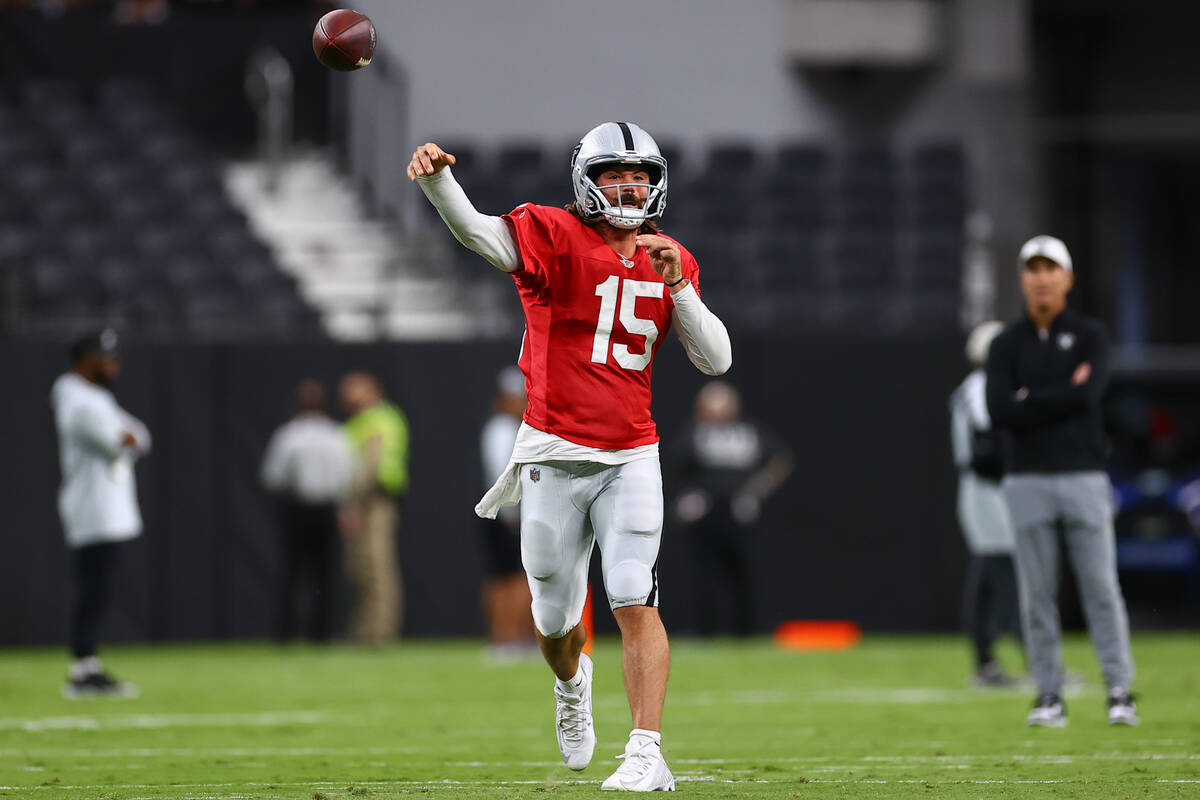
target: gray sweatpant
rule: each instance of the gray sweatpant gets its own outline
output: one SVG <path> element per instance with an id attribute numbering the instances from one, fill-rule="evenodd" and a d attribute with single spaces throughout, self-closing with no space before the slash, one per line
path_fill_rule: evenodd
<path id="1" fill-rule="evenodd" d="M 1135 672 L 1130 650 L 1128 617 L 1117 578 L 1111 485 L 1103 472 L 1077 472 L 1056 474 L 1022 474 L 1005 477 L 1004 490 L 1016 533 L 1014 551 L 1022 619 L 1030 666 L 1040 694 L 1060 694 L 1063 682 L 1061 631 L 1057 600 L 1059 581 L 1059 541 L 1060 533 L 1079 588 L 1084 614 L 1108 689 L 1130 687 Z"/>

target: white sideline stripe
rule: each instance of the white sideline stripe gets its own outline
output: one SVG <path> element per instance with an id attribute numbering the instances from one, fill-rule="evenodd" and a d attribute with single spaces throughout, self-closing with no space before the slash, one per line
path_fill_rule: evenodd
<path id="1" fill-rule="evenodd" d="M 686 707 L 705 707 L 715 705 L 755 706 L 794 703 L 894 704 L 915 705 L 931 703 L 958 704 L 978 704 L 983 698 L 978 690 L 940 687 L 859 687 L 813 690 L 762 689 L 727 691 L 672 692 L 667 698 L 670 705 Z M 622 694 L 608 694 L 596 698 L 593 705 L 598 708 L 626 708 L 626 699 Z M 1067 693 L 1069 697 L 1084 697 L 1099 694 L 1093 687 L 1084 687 Z M 1010 699 L 1012 695 L 996 695 L 986 698 L 993 701 Z"/>
<path id="2" fill-rule="evenodd" d="M 937 764 L 967 761 L 999 761 L 1008 760 L 1032 763 L 1048 763 L 1052 764 L 1069 763 L 1075 760 L 1085 761 L 1134 760 L 1200 760 L 1200 753 L 1169 753 L 1165 754 L 1143 753 L 1134 754 L 1114 752 L 1108 753 L 1070 755 L 1050 754 L 1031 755 L 1027 754 L 989 754 L 967 755 L 952 754 L 941 756 L 864 756 L 850 759 L 813 756 L 809 757 L 793 757 L 763 758 L 751 757 L 735 759 L 671 759 L 671 763 L 703 765 L 752 762 L 757 763 L 785 763 L 828 764 L 847 760 L 860 763 L 889 762 L 915 764 Z"/>
<path id="3" fill-rule="evenodd" d="M 120 749 L 60 749 L 47 747 L 35 748 L 16 748 L 0 749 L 0 757 L 19 757 L 33 754 L 79 758 L 87 757 L 110 758 L 118 757 L 193 756 L 248 756 L 252 757 L 273 756 L 367 755 L 414 754 L 429 751 L 431 747 L 419 746 L 396 747 L 344 748 L 142 748 Z"/>
<path id="4" fill-rule="evenodd" d="M 82 791 L 171 788 L 208 790 L 224 788 L 286 788 L 301 787 L 322 790 L 338 790 L 350 785 L 358 787 L 408 787 L 428 789 L 440 788 L 520 786 L 597 785 L 600 780 L 524 780 L 468 781 L 446 779 L 439 781 L 350 781 L 328 782 L 264 782 L 189 784 L 63 784 L 32 786 L 0 786 L 0 791 L 24 791 L 45 789 Z M 807 783 L 893 785 L 916 785 L 937 783 L 937 779 L 821 779 L 809 779 Z M 707 776 L 677 776 L 676 781 L 733 784 L 797 784 L 797 779 L 759 779 L 745 780 L 729 779 Z M 1056 785 L 1076 782 L 1060 779 L 969 779 L 954 781 L 960 783 L 987 785 Z M 1156 783 L 1179 784 L 1200 783 L 1198 779 L 1157 779 Z M 222 794 L 218 795 L 186 795 L 197 800 L 212 798 L 231 798 L 239 795 Z"/>
<path id="5" fill-rule="evenodd" d="M 151 729 L 181 727 L 265 727 L 300 723 L 313 724 L 324 721 L 328 715 L 323 711 L 289 711 L 249 713 L 138 715 L 106 718 L 74 716 L 35 718 L 0 718 L 0 730 L 20 730 L 28 732 L 39 732 L 57 730 Z"/>
<path id="6" fill-rule="evenodd" d="M 1072 754 L 950 754 L 938 756 L 903 755 L 895 756 L 828 757 L 817 756 L 684 759 L 671 758 L 671 763 L 703 766 L 746 763 L 803 764 L 818 766 L 840 766 L 839 762 L 851 762 L 858 768 L 865 764 L 880 766 L 880 762 L 903 765 L 910 764 L 943 765 L 953 768 L 968 768 L 960 762 L 983 761 L 1013 761 L 1038 764 L 1065 764 L 1077 761 L 1119 761 L 1200 760 L 1200 753 L 1112 753 Z M 349 755 L 365 756 L 418 754 L 442 749 L 441 747 L 406 746 L 402 747 L 338 748 L 158 748 L 102 749 L 13 748 L 0 749 L 0 758 L 18 758 L 33 755 L 69 758 L 91 757 L 108 758 L 130 757 L 229 756 L 241 757 Z M 449 767 L 558 767 L 559 761 L 444 761 L 436 759 L 427 763 L 436 763 Z M 108 763 L 104 768 L 112 769 L 120 767 Z M 25 767 L 29 770 L 41 769 L 36 767 Z"/>

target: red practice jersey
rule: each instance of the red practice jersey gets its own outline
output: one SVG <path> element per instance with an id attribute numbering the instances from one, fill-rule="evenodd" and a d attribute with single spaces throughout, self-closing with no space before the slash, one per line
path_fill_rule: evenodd
<path id="1" fill-rule="evenodd" d="M 604 449 L 626 449 L 658 442 L 656 427 L 650 415 L 652 361 L 671 325 L 674 304 L 669 289 L 651 265 L 646 249 L 639 247 L 632 261 L 622 258 L 595 231 L 564 209 L 526 204 L 504 216 L 520 250 L 521 266 L 512 274 L 524 309 L 526 328 L 519 365 L 525 375 L 529 403 L 523 419 L 531 426 L 580 445 Z M 683 275 L 699 291 L 699 269 L 695 258 L 680 245 Z"/>

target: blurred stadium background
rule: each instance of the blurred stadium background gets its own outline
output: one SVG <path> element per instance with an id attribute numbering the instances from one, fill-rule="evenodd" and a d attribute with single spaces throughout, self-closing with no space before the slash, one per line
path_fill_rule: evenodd
<path id="1" fill-rule="evenodd" d="M 147 534 L 132 545 L 106 639 L 125 642 L 267 637 L 279 564 L 271 508 L 255 477 L 267 436 L 286 414 L 293 385 L 309 374 L 330 383 L 350 368 L 373 369 L 413 423 L 412 484 L 401 541 L 412 636 L 473 636 L 482 632 L 477 592 L 483 569 L 471 510 L 482 486 L 477 443 L 496 371 L 516 358 L 522 321 L 510 281 L 453 242 L 402 171 L 415 144 L 433 139 L 460 157 L 455 172 L 481 210 L 498 214 L 525 200 L 559 204 L 569 200 L 568 153 L 578 135 L 603 119 L 634 119 L 659 138 L 672 168 L 666 229 L 697 253 L 707 302 L 727 321 L 735 346 L 734 381 L 752 414 L 782 434 L 798 454 L 798 471 L 768 510 L 753 569 L 763 594 L 756 625 L 764 633 L 787 618 L 850 619 L 872 632 L 955 630 L 965 552 L 955 522 L 946 397 L 964 373 L 963 332 L 979 321 L 1018 313 L 1015 250 L 1033 232 L 1064 237 L 1078 264 L 1074 304 L 1108 323 L 1116 348 L 1116 375 L 1107 404 L 1119 501 L 1120 570 L 1135 630 L 1200 625 L 1200 270 L 1200 229 L 1191 220 L 1200 199 L 1200 64 L 1195 3 L 1154 0 L 780 0 L 598 3 L 358 0 L 379 30 L 379 52 L 369 69 L 343 76 L 322 69 L 310 52 L 311 25 L 330 4 L 310 2 L 92 2 L 0 1 L 0 364 L 6 457 L 1 460 L 0 645 L 63 642 L 67 628 L 66 553 L 55 511 L 57 453 L 47 398 L 52 379 L 66 367 L 65 343 L 82 331 L 111 324 L 125 336 L 125 370 L 116 395 L 155 432 L 156 452 L 137 467 Z M 671 345 L 657 364 L 655 414 L 665 441 L 679 431 L 701 379 Z M 689 554 L 667 531 L 662 562 L 663 614 L 671 631 L 691 630 Z M 1081 624 L 1068 590 L 1067 624 Z"/>

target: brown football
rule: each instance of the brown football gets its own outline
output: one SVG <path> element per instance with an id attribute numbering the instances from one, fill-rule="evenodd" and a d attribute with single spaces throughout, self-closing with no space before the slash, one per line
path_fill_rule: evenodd
<path id="1" fill-rule="evenodd" d="M 337 9 L 322 16 L 313 31 L 313 49 L 318 60 L 328 68 L 338 71 L 353 71 L 368 65 L 373 57 L 377 39 L 376 29 L 368 17 L 359 12 L 346 9 Z"/>

